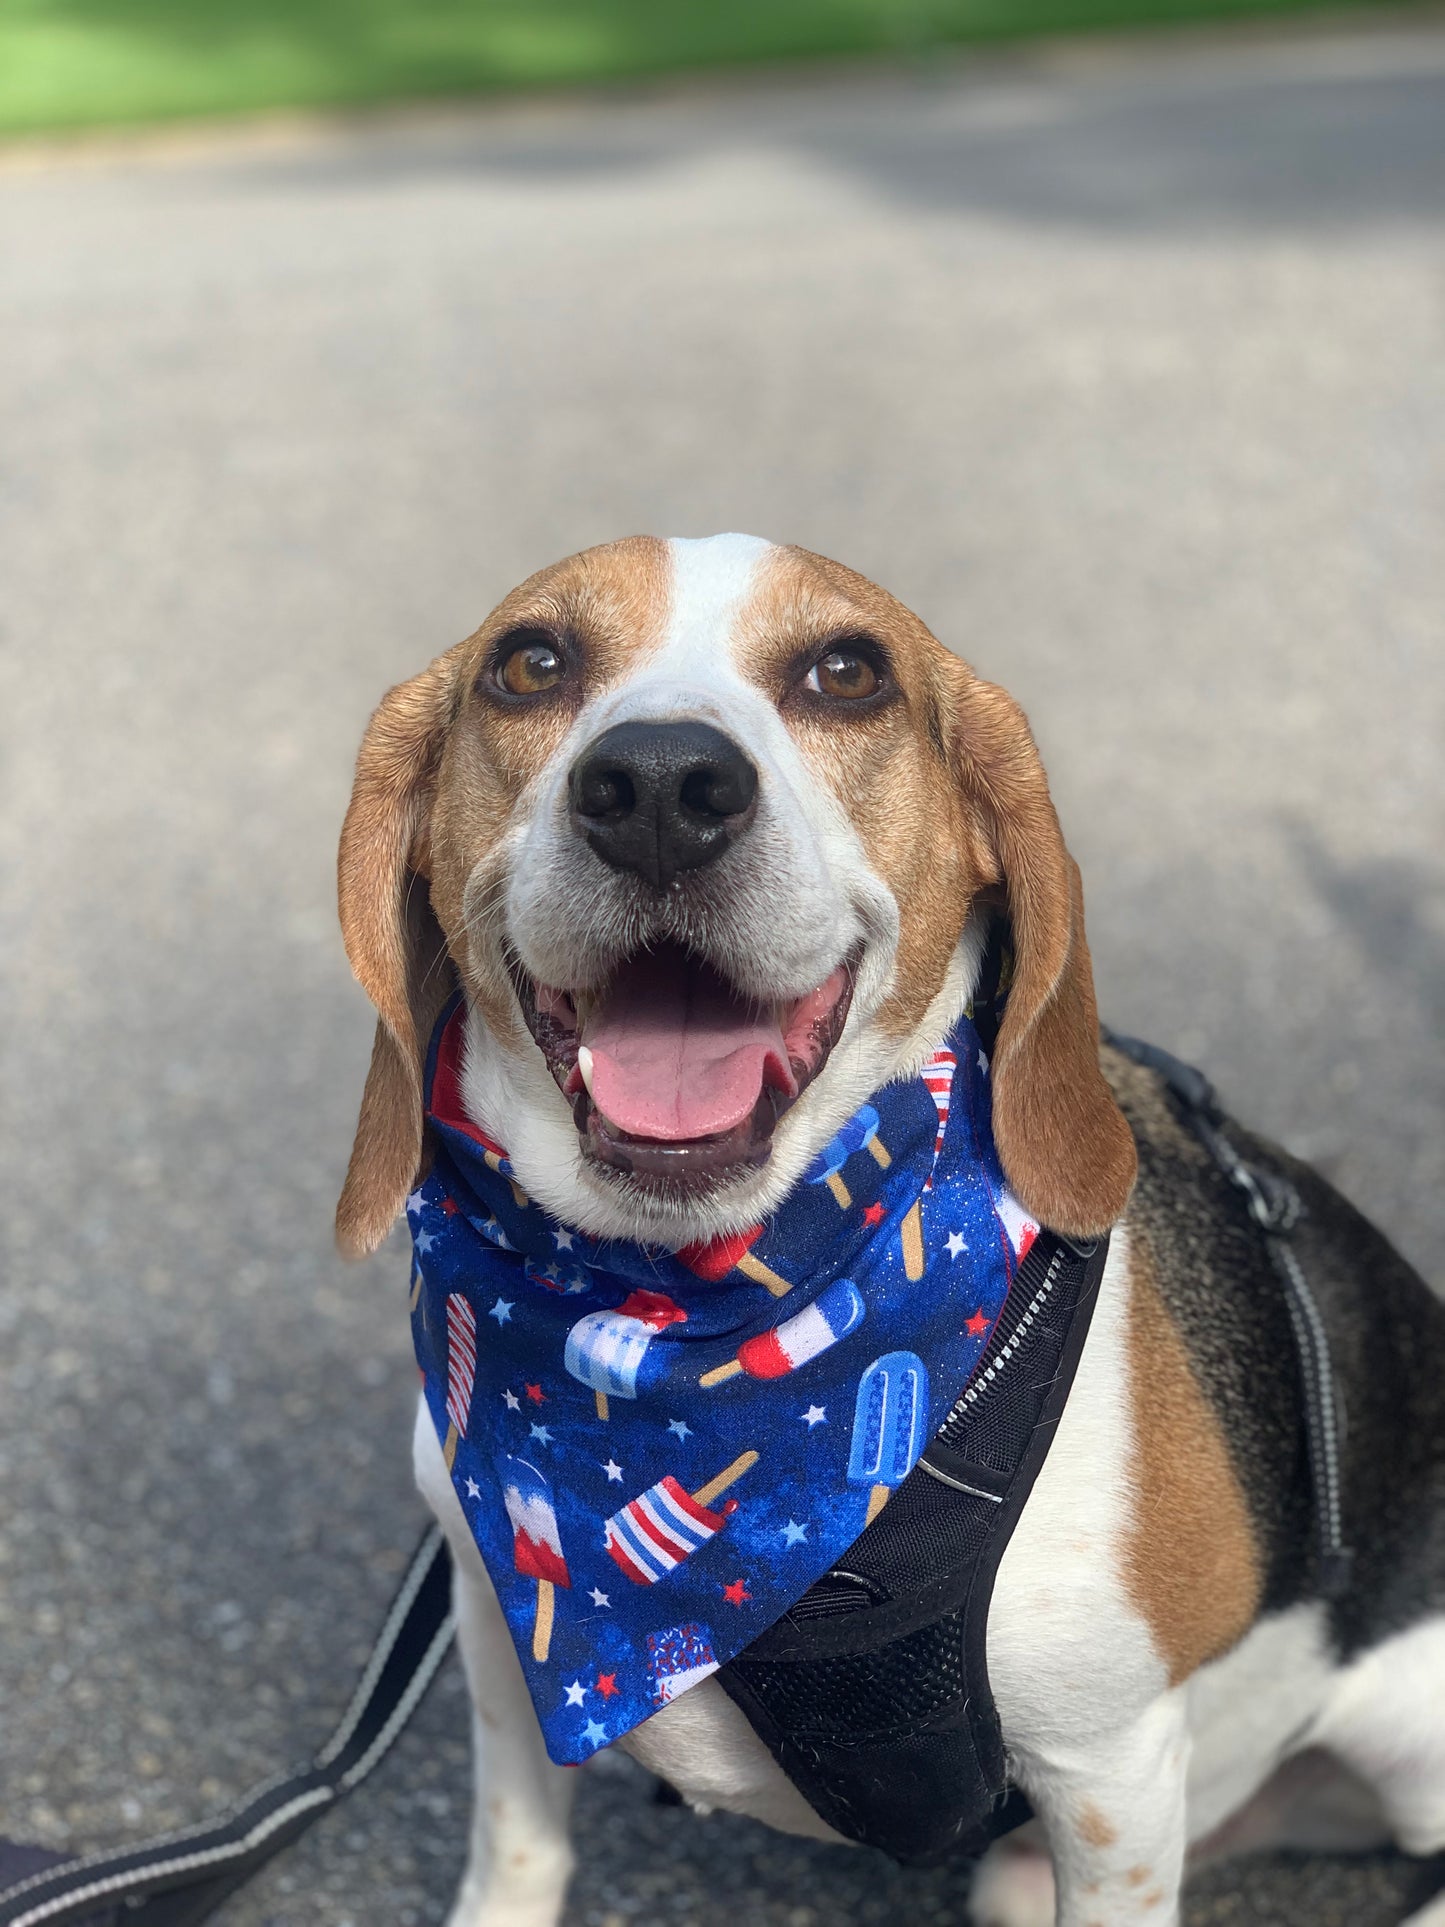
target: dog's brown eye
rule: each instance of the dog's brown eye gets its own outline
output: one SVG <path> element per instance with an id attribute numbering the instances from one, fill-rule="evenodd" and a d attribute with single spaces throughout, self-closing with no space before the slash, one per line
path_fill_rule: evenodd
<path id="1" fill-rule="evenodd" d="M 541 693 L 561 682 L 566 672 L 566 666 L 558 649 L 546 639 L 534 638 L 517 643 L 499 662 L 495 673 L 498 684 L 506 693 L 516 696 L 528 696 Z"/>
<path id="2" fill-rule="evenodd" d="M 821 658 L 808 675 L 805 686 L 812 691 L 836 699 L 850 701 L 873 696 L 881 686 L 881 678 L 874 664 L 863 654 L 847 649 L 836 649 Z"/>

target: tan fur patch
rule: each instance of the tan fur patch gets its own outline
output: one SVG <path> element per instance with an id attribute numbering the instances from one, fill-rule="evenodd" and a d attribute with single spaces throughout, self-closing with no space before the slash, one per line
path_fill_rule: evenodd
<path id="1" fill-rule="evenodd" d="M 1234 1645 L 1254 1621 L 1262 1588 L 1259 1554 L 1246 1505 L 1217 1418 L 1194 1377 L 1182 1339 L 1155 1286 L 1151 1259 L 1143 1231 L 1131 1224 L 1129 1256 L 1131 1393 L 1135 1428 L 1135 1494 L 1132 1527 L 1126 1549 L 1125 1576 L 1133 1601 L 1147 1620 L 1175 1685 Z"/>
<path id="2" fill-rule="evenodd" d="M 1077 1826 L 1078 1835 L 1088 1845 L 1101 1851 L 1117 1844 L 1118 1836 L 1117 1830 L 1102 1812 L 1091 1802 L 1086 1802 L 1080 1810 Z"/>

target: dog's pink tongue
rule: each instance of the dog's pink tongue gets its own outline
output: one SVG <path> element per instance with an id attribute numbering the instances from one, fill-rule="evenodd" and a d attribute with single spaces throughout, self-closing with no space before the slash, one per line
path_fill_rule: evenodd
<path id="1" fill-rule="evenodd" d="M 766 1087 L 797 1094 L 783 1038 L 773 1016 L 749 1004 L 710 967 L 678 951 L 662 950 L 630 961 L 587 1019 L 584 1042 L 592 1055 L 591 1099 L 613 1126 L 630 1135 L 671 1141 L 713 1136 L 728 1131 L 748 1117 Z"/>

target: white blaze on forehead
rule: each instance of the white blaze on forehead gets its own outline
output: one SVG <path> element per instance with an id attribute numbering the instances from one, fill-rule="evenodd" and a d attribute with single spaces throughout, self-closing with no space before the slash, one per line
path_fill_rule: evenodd
<path id="1" fill-rule="evenodd" d="M 671 600 L 664 648 L 665 672 L 673 675 L 704 674 L 709 667 L 715 670 L 738 613 L 747 600 L 766 559 L 775 552 L 775 545 L 761 538 L 731 532 L 701 539 L 670 538 L 667 544 L 671 566 Z"/>

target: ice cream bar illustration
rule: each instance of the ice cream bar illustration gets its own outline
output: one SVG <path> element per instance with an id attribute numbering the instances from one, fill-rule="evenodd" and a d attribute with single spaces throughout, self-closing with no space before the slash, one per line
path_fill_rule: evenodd
<path id="1" fill-rule="evenodd" d="M 517 1185 L 513 1176 L 511 1162 L 504 1148 L 493 1141 L 472 1124 L 472 1128 L 483 1149 L 484 1162 L 493 1170 L 507 1179 L 517 1208 L 526 1208 L 529 1201 L 527 1194 Z"/>
<path id="2" fill-rule="evenodd" d="M 623 1572 L 638 1584 L 652 1584 L 666 1576 L 719 1531 L 736 1504 L 731 1501 L 720 1510 L 712 1511 L 710 1503 L 756 1463 L 759 1453 L 749 1450 L 740 1455 L 723 1472 L 691 1494 L 670 1474 L 619 1510 L 605 1523 L 605 1548 Z"/>
<path id="3" fill-rule="evenodd" d="M 476 1367 L 476 1329 L 475 1314 L 469 1301 L 463 1294 L 453 1293 L 446 1300 L 447 1354 L 447 1398 L 448 1432 L 444 1447 L 444 1458 L 449 1472 L 453 1466 L 458 1442 L 466 1433 Z"/>
<path id="4" fill-rule="evenodd" d="M 637 1288 L 616 1309 L 586 1314 L 570 1329 L 563 1358 L 568 1373 L 593 1389 L 599 1418 L 608 1419 L 608 1397 L 637 1398 L 639 1374 L 647 1362 L 648 1349 L 656 1335 L 672 1323 L 685 1322 L 687 1313 L 665 1294 Z"/>
<path id="5" fill-rule="evenodd" d="M 814 1302 L 775 1328 L 746 1340 L 738 1347 L 736 1357 L 702 1374 L 698 1384 L 707 1389 L 743 1372 L 756 1379 L 771 1379 L 785 1376 L 812 1360 L 854 1330 L 863 1320 L 865 1309 L 861 1295 L 851 1281 L 842 1279 L 827 1287 Z"/>
<path id="6" fill-rule="evenodd" d="M 648 1667 L 655 1704 L 666 1705 L 719 1668 L 708 1627 L 696 1621 L 647 1635 Z"/>
<path id="7" fill-rule="evenodd" d="M 753 1255 L 751 1248 L 763 1234 L 764 1226 L 760 1224 L 742 1233 L 684 1247 L 678 1250 L 677 1257 L 695 1275 L 716 1283 L 732 1269 L 737 1269 L 754 1282 L 761 1284 L 775 1297 L 784 1297 L 792 1288 L 791 1284 Z"/>
<path id="8" fill-rule="evenodd" d="M 864 1104 L 829 1141 L 805 1173 L 808 1182 L 827 1184 L 840 1208 L 847 1210 L 852 1204 L 851 1194 L 841 1175 L 841 1167 L 856 1152 L 867 1149 L 881 1168 L 887 1169 L 892 1162 L 890 1154 L 878 1138 L 879 1116 L 873 1107 Z"/>
<path id="9" fill-rule="evenodd" d="M 562 1548 L 548 1479 L 530 1463 L 511 1455 L 501 1460 L 500 1471 L 504 1506 L 514 1532 L 514 1562 L 517 1573 L 538 1582 L 532 1648 L 534 1658 L 541 1663 L 548 1658 L 554 1611 L 554 1588 L 570 1589 L 570 1577 Z"/>
<path id="10" fill-rule="evenodd" d="M 847 1475 L 850 1483 L 871 1487 L 866 1519 L 870 1524 L 886 1501 L 890 1490 L 898 1486 L 914 1466 L 927 1443 L 929 1388 L 927 1369 L 918 1355 L 902 1350 L 880 1356 L 868 1368 L 859 1382 Z"/>

